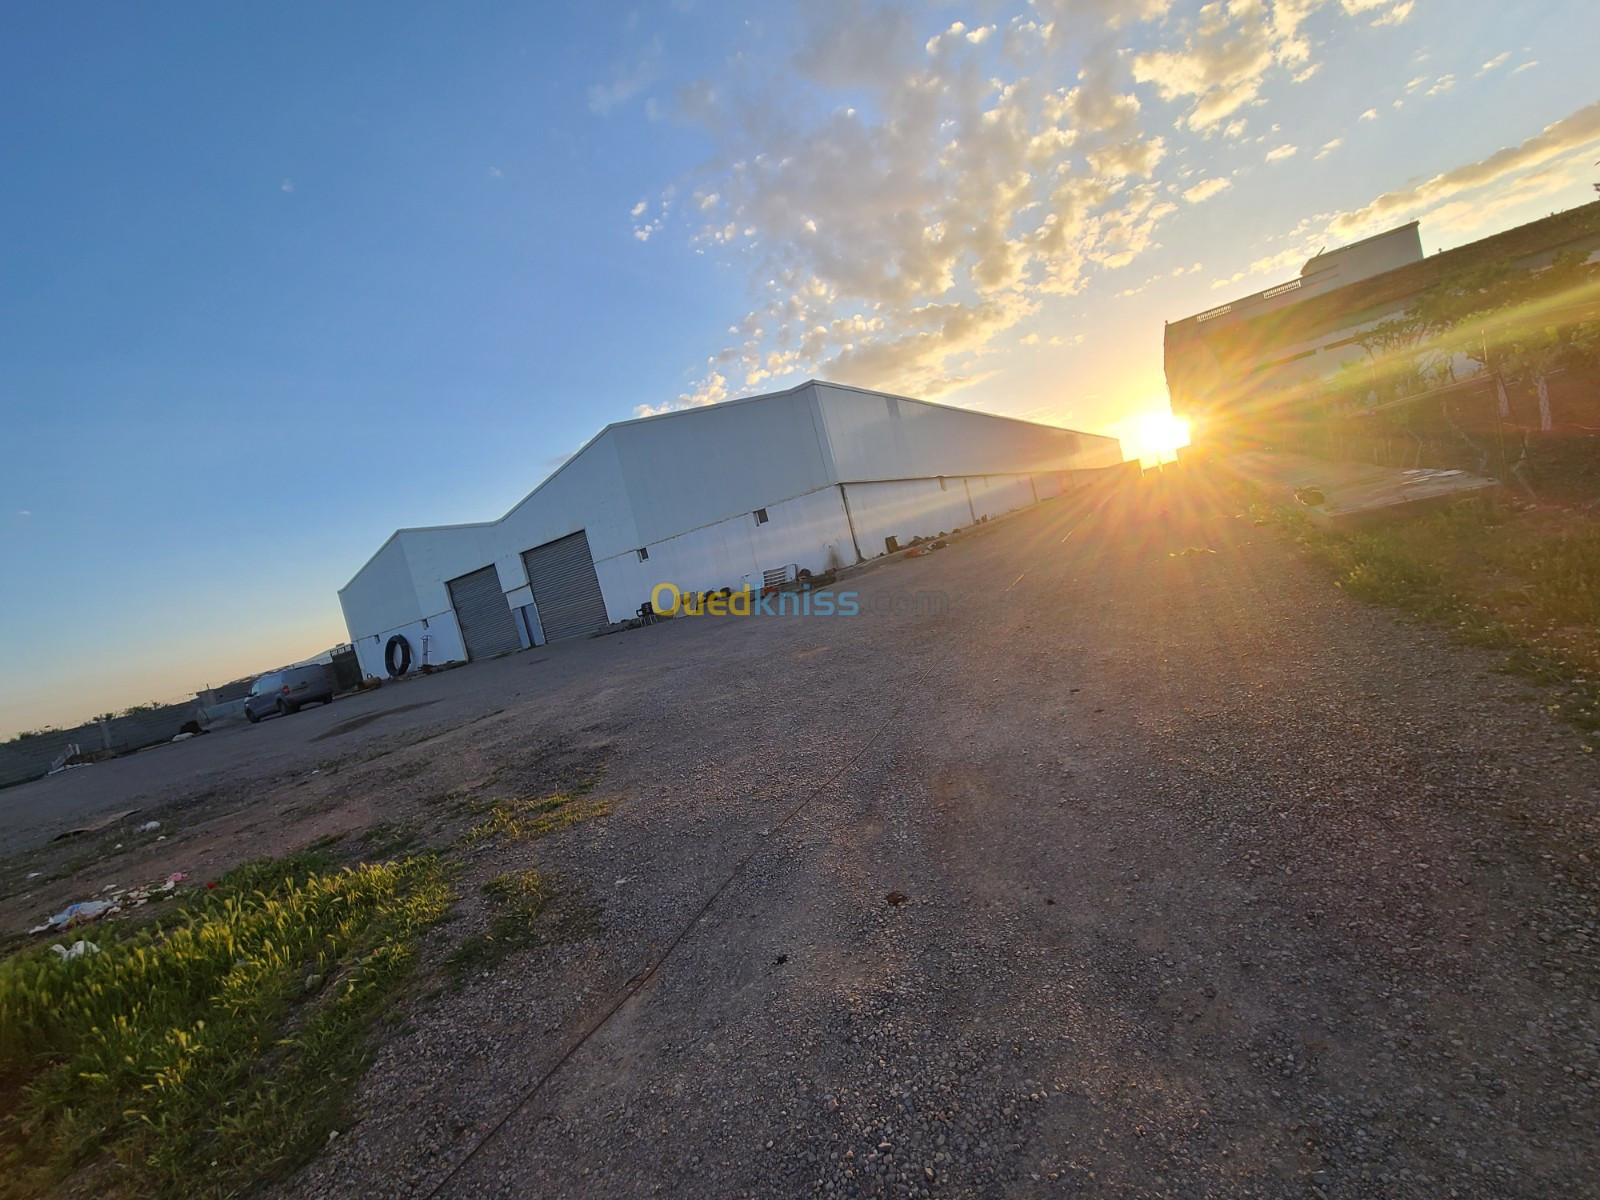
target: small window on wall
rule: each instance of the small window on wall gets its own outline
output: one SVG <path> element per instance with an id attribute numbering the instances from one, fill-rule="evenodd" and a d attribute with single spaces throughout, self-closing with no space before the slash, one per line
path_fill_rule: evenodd
<path id="1" fill-rule="evenodd" d="M 767 523 L 769 519 L 767 511 L 765 508 L 754 510 L 754 517 L 756 525 L 761 525 Z"/>
<path id="2" fill-rule="evenodd" d="M 647 561 L 649 557 L 649 553 L 647 548 L 639 548 L 636 552 L 638 561 L 642 562 Z"/>

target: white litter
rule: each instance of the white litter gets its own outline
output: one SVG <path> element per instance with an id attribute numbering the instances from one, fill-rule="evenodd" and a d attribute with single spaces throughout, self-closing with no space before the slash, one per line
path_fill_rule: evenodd
<path id="1" fill-rule="evenodd" d="M 60 928 L 68 928 L 75 924 L 83 923 L 97 919 L 113 909 L 113 902 L 102 900 L 91 900 L 70 904 L 61 912 L 51 917 L 43 924 L 30 929 L 29 933 L 37 933 Z"/>
<path id="2" fill-rule="evenodd" d="M 88 954 L 100 953 L 99 948 L 96 944 L 80 939 L 73 944 L 70 949 L 59 943 L 51 945 L 51 949 L 57 953 L 63 961 L 82 957 Z"/>

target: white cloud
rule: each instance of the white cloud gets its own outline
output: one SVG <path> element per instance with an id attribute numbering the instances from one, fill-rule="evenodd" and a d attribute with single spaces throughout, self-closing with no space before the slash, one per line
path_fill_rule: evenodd
<path id="1" fill-rule="evenodd" d="M 1414 0 L 1404 0 L 1404 2 L 1395 5 L 1372 22 L 1373 27 L 1394 26 L 1404 23 L 1414 10 Z"/>
<path id="2" fill-rule="evenodd" d="M 1225 178 L 1213 177 L 1203 180 L 1187 189 L 1182 193 L 1185 200 L 1192 204 L 1199 203 L 1216 195 L 1232 186 L 1231 181 Z"/>
<path id="3" fill-rule="evenodd" d="M 1264 0 L 1221 1 L 1203 5 L 1193 21 L 1178 25 L 1184 43 L 1176 49 L 1161 48 L 1132 56 L 1132 68 L 1135 80 L 1153 83 L 1165 100 L 1194 97 L 1184 121 L 1191 129 L 1206 130 L 1231 117 L 1242 107 L 1256 102 L 1267 75 L 1275 68 L 1290 68 L 1303 75 L 1309 65 L 1310 46 L 1300 27 L 1319 0 L 1278 0 L 1269 6 Z"/>
<path id="4" fill-rule="evenodd" d="M 1480 77 L 1504 65 L 1511 56 L 1511 51 L 1505 51 L 1483 63 L 1476 75 Z"/>
<path id="5" fill-rule="evenodd" d="M 24 509 L 17 512 L 16 516 L 20 518 L 27 518 L 33 515 L 31 510 Z"/>
<path id="6" fill-rule="evenodd" d="M 1248 266 L 1229 277 L 1212 280 L 1211 289 L 1216 290 L 1238 284 L 1242 281 L 1258 276 L 1278 276 L 1293 268 L 1299 268 L 1311 254 L 1301 246 L 1297 244 L 1275 254 L 1257 259 Z"/>
<path id="7" fill-rule="evenodd" d="M 915 62 L 915 27 L 909 12 L 892 4 L 862 4 L 845 19 L 838 19 L 837 10 L 826 3 L 800 5 L 803 28 L 802 41 L 792 60 L 801 73 L 827 86 L 839 88 L 869 85 L 886 74 L 909 70 Z"/>
<path id="8" fill-rule="evenodd" d="M 1445 203 L 1427 214 L 1428 228 L 1432 234 L 1443 237 L 1461 237 L 1476 234 L 1493 225 L 1503 225 L 1521 207 L 1588 183 L 1592 177 L 1589 156 L 1568 157 L 1563 155 L 1509 182 L 1496 186 L 1491 192 L 1470 195 Z"/>
<path id="9" fill-rule="evenodd" d="M 1514 76 L 1525 71 L 1536 67 L 1540 64 L 1538 60 L 1531 60 L 1518 65 L 1510 74 Z"/>
<path id="10" fill-rule="evenodd" d="M 1343 145 L 1343 138 L 1337 137 L 1327 142 L 1320 148 L 1315 157 L 1318 160 L 1325 158 L 1329 155 L 1336 149 Z"/>
<path id="11" fill-rule="evenodd" d="M 505 178 L 503 170 L 492 165 L 487 168 L 487 176 L 491 179 L 499 180 Z"/>
<path id="12" fill-rule="evenodd" d="M 1540 133 L 1513 147 L 1506 147 L 1478 161 L 1441 173 L 1415 186 L 1386 193 L 1360 210 L 1335 216 L 1329 230 L 1340 236 L 1358 236 L 1462 195 L 1493 184 L 1499 184 L 1561 156 L 1571 155 L 1600 141 L 1600 101 L 1549 125 Z"/>
<path id="13" fill-rule="evenodd" d="M 1447 74 L 1439 77 L 1426 93 L 1427 97 L 1437 95 L 1452 89 L 1455 82 L 1454 74 Z"/>
<path id="14" fill-rule="evenodd" d="M 804 373 L 931 396 L 987 375 L 984 358 L 999 346 L 1027 345 L 1043 312 L 1158 248 L 1171 215 L 1226 191 L 1230 179 L 1196 172 L 1189 132 L 1239 141 L 1267 83 L 1289 87 L 1313 72 L 1313 12 L 1365 20 L 1393 9 L 1392 0 L 1216 0 L 1178 17 L 1160 0 L 1030 0 L 1032 13 L 980 25 L 885 0 L 807 0 L 788 72 L 736 56 L 718 78 L 675 88 L 671 116 L 696 126 L 711 145 L 703 165 L 676 181 L 687 203 L 633 210 L 634 236 L 644 242 L 679 221 L 698 252 L 750 273 L 750 303 L 672 406 L 710 402 Z M 1296 153 L 1288 132 L 1273 129 L 1270 162 Z M 1179 114 L 1162 113 L 1156 100 L 1178 103 Z M 1161 128 L 1176 114 L 1181 133 Z"/>
<path id="15" fill-rule="evenodd" d="M 292 179 L 284 178 L 280 185 L 280 190 L 285 193 L 292 193 L 296 190 Z"/>
<path id="16" fill-rule="evenodd" d="M 661 75 L 662 45 L 658 37 L 652 40 L 633 59 L 613 64 L 608 81 L 592 85 L 588 91 L 588 104 L 591 111 L 599 115 L 607 115 L 654 83 Z"/>
<path id="17" fill-rule="evenodd" d="M 1283 144 L 1268 152 L 1265 157 L 1265 161 L 1270 162 L 1280 161 L 1295 156 L 1298 152 L 1298 146 L 1291 144 Z"/>
<path id="18" fill-rule="evenodd" d="M 930 395 L 976 380 L 996 338 L 1036 315 L 1045 296 L 1075 294 L 1092 273 L 1122 269 L 1156 244 L 1158 227 L 1177 209 L 1149 179 L 1167 153 L 1167 140 L 1144 129 L 1141 108 L 1116 53 L 1092 55 L 1070 87 L 1053 83 L 1052 28 L 1014 24 L 1000 37 L 956 22 L 924 39 L 895 11 L 856 9 L 841 0 L 820 0 L 807 8 L 807 31 L 795 56 L 802 77 L 766 77 L 696 90 L 696 122 L 715 139 L 715 154 L 688 185 L 698 245 L 749 264 L 756 284 L 756 302 L 706 368 L 706 379 L 673 403 L 691 403 L 800 372 Z M 1129 18 L 1107 0 L 1104 29 Z M 996 79 L 995 57 L 1007 59 L 1007 80 Z"/>
<path id="19" fill-rule="evenodd" d="M 1378 117 L 1378 111 L 1374 108 L 1369 108 L 1360 114 L 1360 120 L 1367 121 L 1375 121 Z"/>

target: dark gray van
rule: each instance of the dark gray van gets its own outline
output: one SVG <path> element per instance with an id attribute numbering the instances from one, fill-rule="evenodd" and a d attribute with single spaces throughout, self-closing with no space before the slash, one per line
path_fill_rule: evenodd
<path id="1" fill-rule="evenodd" d="M 314 664 L 307 666 L 295 667 L 263 676 L 252 685 L 245 700 L 245 714 L 250 723 L 256 723 L 264 716 L 275 712 L 286 717 L 308 703 L 331 703 L 335 689 L 333 673 L 327 665 Z"/>

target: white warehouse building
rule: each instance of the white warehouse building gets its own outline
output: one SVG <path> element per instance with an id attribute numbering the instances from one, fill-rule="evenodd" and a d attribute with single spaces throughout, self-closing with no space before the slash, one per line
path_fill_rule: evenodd
<path id="1" fill-rule="evenodd" d="M 1123 461 L 1117 439 L 811 380 L 791 390 L 609 424 L 515 507 L 497 520 L 474 524 L 403 529 L 395 532 L 339 593 L 349 635 L 365 674 L 384 675 L 389 639 L 402 636 L 419 663 L 425 644 L 432 663 L 482 657 L 582 634 L 635 615 L 657 585 L 667 581 L 686 591 L 755 588 L 808 571 L 819 573 L 884 554 L 892 544 L 960 528 L 1084 485 Z"/>

